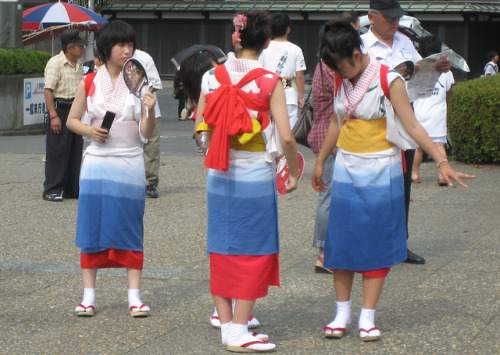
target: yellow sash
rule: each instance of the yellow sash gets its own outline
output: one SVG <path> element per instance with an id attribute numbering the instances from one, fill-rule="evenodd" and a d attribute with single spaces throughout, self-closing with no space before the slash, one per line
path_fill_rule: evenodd
<path id="1" fill-rule="evenodd" d="M 342 150 L 354 153 L 371 153 L 383 151 L 391 148 L 395 146 L 394 144 L 386 140 L 386 119 L 384 118 L 367 120 L 353 118 L 344 122 L 344 124 L 341 128 L 337 144 Z"/>
<path id="2" fill-rule="evenodd" d="M 243 150 L 251 152 L 256 152 L 265 151 L 266 147 L 261 133 L 262 129 L 260 122 L 254 119 L 252 119 L 253 132 L 249 133 L 241 133 L 230 137 L 230 147 L 237 150 Z M 213 131 L 213 126 L 208 125 L 203 121 L 198 127 L 197 132 L 205 131 Z"/>

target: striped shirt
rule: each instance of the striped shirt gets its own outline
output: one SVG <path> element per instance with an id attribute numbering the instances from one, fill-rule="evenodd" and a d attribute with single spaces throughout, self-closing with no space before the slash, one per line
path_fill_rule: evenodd
<path id="1" fill-rule="evenodd" d="M 49 60 L 46 66 L 44 75 L 45 77 L 45 89 L 52 89 L 54 98 L 70 99 L 74 98 L 78 85 L 80 82 L 84 73 L 83 70 L 83 65 L 79 59 L 77 59 L 77 65 L 76 70 L 70 63 L 63 52 L 62 50 L 58 55 L 56 55 Z"/>

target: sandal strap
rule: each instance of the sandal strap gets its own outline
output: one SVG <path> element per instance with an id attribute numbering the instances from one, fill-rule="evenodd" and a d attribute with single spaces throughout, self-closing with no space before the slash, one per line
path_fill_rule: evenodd
<path id="1" fill-rule="evenodd" d="M 368 330 L 361 328 L 359 330 L 360 334 L 362 332 L 370 333 L 370 332 L 375 330 L 379 330 L 379 328 L 378 327 L 374 327 Z"/>
<path id="2" fill-rule="evenodd" d="M 240 345 L 240 347 L 244 347 L 245 348 L 255 344 L 268 344 L 268 342 L 266 341 L 257 340 L 255 341 L 250 342 Z"/>
<path id="3" fill-rule="evenodd" d="M 346 328 L 333 328 L 326 326 L 322 328 L 324 329 L 322 330 L 330 330 L 331 332 L 338 331 L 345 332 L 346 330 Z M 361 329 L 360 330 L 361 332 Z"/>
<path id="4" fill-rule="evenodd" d="M 131 306 L 130 309 L 131 311 L 138 312 L 142 311 L 143 306 L 144 307 L 148 307 L 147 306 L 146 304 L 143 304 L 139 307 L 135 306 Z"/>
<path id="5" fill-rule="evenodd" d="M 86 313 L 87 309 L 90 309 L 95 310 L 94 306 L 92 305 L 87 306 L 87 307 L 82 304 L 78 304 L 77 307 L 82 307 Z"/>

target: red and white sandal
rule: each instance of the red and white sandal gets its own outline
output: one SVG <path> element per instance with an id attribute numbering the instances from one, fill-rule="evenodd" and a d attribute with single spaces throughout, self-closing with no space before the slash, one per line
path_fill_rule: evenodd
<path id="1" fill-rule="evenodd" d="M 149 314 L 150 309 L 146 304 L 142 304 L 142 305 L 138 307 L 136 306 L 132 306 L 129 308 L 130 312 L 130 315 L 133 317 L 147 317 Z"/>
<path id="2" fill-rule="evenodd" d="M 339 328 L 341 327 L 334 328 L 326 326 L 324 328 L 323 326 L 324 334 L 325 338 L 342 338 L 346 333 L 346 328 Z"/>
<path id="3" fill-rule="evenodd" d="M 275 344 L 265 341 L 261 340 L 249 333 L 241 338 L 238 343 L 229 344 L 225 347 L 228 351 L 237 352 L 273 352 L 276 348 Z"/>
<path id="4" fill-rule="evenodd" d="M 85 306 L 82 304 L 78 304 L 76 308 L 75 309 L 77 316 L 84 316 L 89 317 L 94 316 L 95 309 L 93 305 Z"/>
<path id="5" fill-rule="evenodd" d="M 269 340 L 269 336 L 268 335 L 263 333 L 254 332 L 250 334 L 253 334 L 251 335 L 262 341 L 267 341 Z"/>
<path id="6" fill-rule="evenodd" d="M 381 335 L 381 333 L 378 327 L 374 327 L 372 328 L 367 330 L 362 328 L 359 329 L 359 333 L 361 340 L 365 342 L 368 341 L 375 341 L 380 339 Z"/>

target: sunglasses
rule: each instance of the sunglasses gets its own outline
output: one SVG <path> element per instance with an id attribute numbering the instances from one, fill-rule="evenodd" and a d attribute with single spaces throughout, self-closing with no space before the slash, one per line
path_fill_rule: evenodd
<path id="1" fill-rule="evenodd" d="M 399 17 L 390 17 L 376 11 L 370 10 L 370 13 L 378 15 L 385 19 L 386 21 L 390 22 L 394 22 L 398 20 L 400 20 L 401 16 Z"/>

